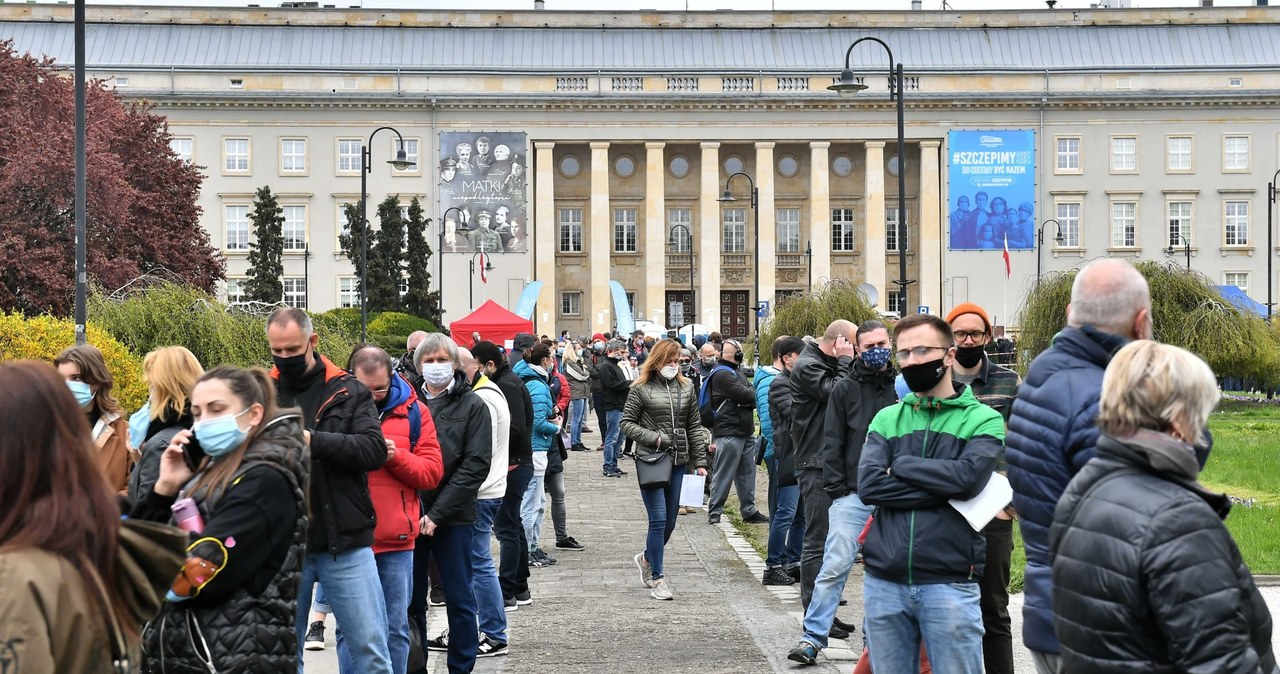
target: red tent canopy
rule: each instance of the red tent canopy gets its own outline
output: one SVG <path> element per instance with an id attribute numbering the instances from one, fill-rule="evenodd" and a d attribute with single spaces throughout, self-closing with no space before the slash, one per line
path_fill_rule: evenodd
<path id="1" fill-rule="evenodd" d="M 513 339 L 520 332 L 533 333 L 533 325 L 531 321 L 520 317 L 490 299 L 469 315 L 451 323 L 449 327 L 454 341 L 461 346 L 468 347 L 472 345 L 472 332 L 479 332 L 482 339 L 502 346 L 506 340 Z"/>

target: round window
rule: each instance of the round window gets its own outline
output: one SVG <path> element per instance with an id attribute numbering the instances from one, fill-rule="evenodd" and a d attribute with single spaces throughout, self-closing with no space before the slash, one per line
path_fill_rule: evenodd
<path id="1" fill-rule="evenodd" d="M 736 156 L 729 156 L 724 162 L 723 167 L 726 173 L 731 175 L 743 171 L 744 165 L 742 159 Z"/>
<path id="2" fill-rule="evenodd" d="M 842 177 L 849 176 L 853 171 L 853 159 L 847 155 L 837 155 L 832 162 L 832 169 L 835 174 Z"/>
<path id="3" fill-rule="evenodd" d="M 559 164 L 559 169 L 561 174 L 566 177 L 576 177 L 580 172 L 581 166 L 577 157 L 573 155 L 566 155 L 561 160 Z"/>
<path id="4" fill-rule="evenodd" d="M 634 174 L 636 166 L 634 161 L 631 157 L 623 155 L 618 157 L 615 161 L 614 169 L 617 175 L 624 178 L 632 176 Z"/>
<path id="5" fill-rule="evenodd" d="M 794 156 L 788 155 L 783 155 L 778 162 L 778 173 L 785 177 L 793 177 L 799 172 L 799 165 L 798 161 Z"/>
<path id="6" fill-rule="evenodd" d="M 887 169 L 888 173 L 894 176 L 898 176 L 900 169 L 899 156 L 895 154 L 890 157 L 887 162 Z M 909 167 L 904 160 L 901 165 L 901 171 L 909 171 Z"/>
<path id="7" fill-rule="evenodd" d="M 669 165 L 669 169 L 672 176 L 679 178 L 685 177 L 689 174 L 691 167 L 689 160 L 685 157 L 681 155 L 677 155 L 672 158 Z"/>

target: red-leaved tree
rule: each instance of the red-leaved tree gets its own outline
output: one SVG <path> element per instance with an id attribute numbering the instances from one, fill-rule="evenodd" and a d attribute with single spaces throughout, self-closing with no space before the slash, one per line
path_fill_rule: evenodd
<path id="1" fill-rule="evenodd" d="M 169 147 L 170 136 L 165 118 L 153 114 L 149 105 L 127 103 L 96 80 L 87 85 L 87 259 L 89 278 L 110 291 L 143 274 L 163 269 L 190 285 L 210 292 L 225 273 L 225 263 L 199 224 L 200 208 L 195 204 L 203 178 L 198 168 L 179 159 Z M 0 44 L 0 309 L 69 315 L 74 303 L 74 233 L 75 139 L 74 89 L 70 71 L 47 61 L 16 53 L 10 40 Z"/>

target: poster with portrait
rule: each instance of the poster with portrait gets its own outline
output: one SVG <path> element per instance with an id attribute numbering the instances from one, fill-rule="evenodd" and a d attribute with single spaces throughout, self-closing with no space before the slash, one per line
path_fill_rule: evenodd
<path id="1" fill-rule="evenodd" d="M 1036 231 L 1035 173 L 1035 136 L 1033 130 L 949 131 L 948 212 L 949 249 L 954 250 L 1004 249 L 1006 238 L 1009 250 L 1034 248 Z"/>
<path id="2" fill-rule="evenodd" d="M 529 247 L 526 191 L 528 164 L 527 135 L 522 132 L 449 132 L 439 134 L 439 210 L 445 226 L 444 253 L 525 253 Z"/>

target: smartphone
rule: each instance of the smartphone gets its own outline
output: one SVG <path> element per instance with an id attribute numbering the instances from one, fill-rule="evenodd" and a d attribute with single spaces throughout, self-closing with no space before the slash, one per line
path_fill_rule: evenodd
<path id="1" fill-rule="evenodd" d="M 198 471 L 198 470 L 206 455 L 194 433 L 188 436 L 188 441 L 183 447 L 183 454 L 185 462 L 192 471 Z"/>

